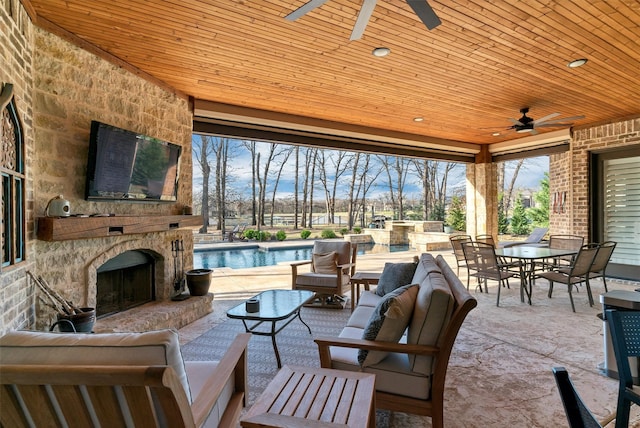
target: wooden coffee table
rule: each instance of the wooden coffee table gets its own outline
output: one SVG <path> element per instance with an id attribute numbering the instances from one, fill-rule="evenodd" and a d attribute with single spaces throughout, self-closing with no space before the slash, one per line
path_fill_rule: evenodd
<path id="1" fill-rule="evenodd" d="M 375 427 L 375 375 L 369 373 L 345 371 L 330 369 L 285 366 L 278 373 L 252 407 L 240 421 L 241 426 L 245 428 L 272 427 L 318 427 L 337 426 L 354 428 Z"/>
<path id="2" fill-rule="evenodd" d="M 262 292 L 253 297 L 259 301 L 259 312 L 247 312 L 246 307 L 244 302 L 228 310 L 227 315 L 229 318 L 242 320 L 246 332 L 256 335 L 267 336 L 271 337 L 274 351 L 278 368 L 282 367 L 279 353 L 276 342 L 276 334 L 297 318 L 306 326 L 311 335 L 310 327 L 304 322 L 300 316 L 300 308 L 315 296 L 315 292 L 304 290 L 293 290 L 277 289 Z M 271 323 L 271 328 L 260 330 L 257 328 L 264 323 Z M 256 321 L 252 325 L 248 325 L 247 321 Z"/>

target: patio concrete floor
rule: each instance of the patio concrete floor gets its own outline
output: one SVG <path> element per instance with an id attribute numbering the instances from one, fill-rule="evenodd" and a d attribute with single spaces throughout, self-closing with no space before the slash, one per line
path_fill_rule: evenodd
<path id="1" fill-rule="evenodd" d="M 602 310 L 599 295 L 605 292 L 601 280 L 593 281 L 592 288 L 596 304 L 590 308 L 584 286 L 574 296 L 577 313 L 572 313 L 566 286 L 555 284 L 553 298 L 547 298 L 548 283 L 539 279 L 534 286 L 531 306 L 521 302 L 515 280 L 510 289 L 502 289 L 500 307 L 496 307 L 497 284 L 490 282 L 488 294 L 477 291 L 472 280 L 472 292 L 479 304 L 467 317 L 455 344 L 448 370 L 445 397 L 445 426 L 483 427 L 492 426 L 508 427 L 567 426 L 562 405 L 550 369 L 555 366 L 565 366 L 584 400 L 600 420 L 609 420 L 616 407 L 617 381 L 601 374 L 599 368 L 604 361 L 603 324 L 596 316 Z M 181 342 L 187 343 L 226 319 L 227 308 L 264 290 L 278 288 L 287 289 L 291 288 L 291 268 L 286 262 L 277 266 L 243 269 L 215 268 L 210 291 L 214 293 L 213 312 L 180 330 Z M 385 262 L 411 261 L 416 251 L 358 255 L 357 271 L 382 271 Z M 430 426 L 430 419 L 397 413 L 393 426 Z M 609 290 L 633 290 L 639 287 L 638 283 L 608 279 Z M 455 271 L 455 259 L 450 251 L 432 252 L 443 255 Z M 460 268 L 460 279 L 466 284 L 466 269 Z M 633 410 L 632 420 L 639 420 Z M 289 245 L 293 243 L 273 243 L 277 245 Z M 629 426 L 640 426 L 636 421 Z"/>

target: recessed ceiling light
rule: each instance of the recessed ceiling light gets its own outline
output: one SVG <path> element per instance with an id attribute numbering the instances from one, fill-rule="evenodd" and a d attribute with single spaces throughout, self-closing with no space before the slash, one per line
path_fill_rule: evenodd
<path id="1" fill-rule="evenodd" d="M 424 118 L 422 117 L 414 117 L 413 120 L 415 122 L 420 122 L 424 121 Z"/>
<path id="2" fill-rule="evenodd" d="M 389 48 L 385 47 L 379 47 L 374 49 L 373 48 L 372 54 L 377 57 L 384 57 L 390 54 L 391 50 Z"/>
<path id="3" fill-rule="evenodd" d="M 492 136 L 499 136 L 502 134 L 499 132 L 496 132 L 492 133 Z"/>
<path id="4" fill-rule="evenodd" d="M 567 64 L 569 68 L 575 68 L 580 67 L 587 63 L 588 60 L 584 58 L 580 59 L 577 59 L 572 61 Z"/>

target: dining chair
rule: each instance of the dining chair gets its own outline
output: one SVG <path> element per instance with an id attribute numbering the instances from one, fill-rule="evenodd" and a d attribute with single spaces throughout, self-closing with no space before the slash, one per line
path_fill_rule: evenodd
<path id="1" fill-rule="evenodd" d="M 555 282 L 567 284 L 570 299 L 573 312 L 575 312 L 575 308 L 572 291 L 574 286 L 583 282 L 586 284 L 590 307 L 593 306 L 593 300 L 589 283 L 589 279 L 587 275 L 592 265 L 598 250 L 598 246 L 585 245 L 580 248 L 571 265 L 565 268 L 558 270 L 549 270 L 537 274 L 537 277 L 544 278 L 549 281 L 549 286 L 548 297 L 552 298 L 553 287 Z"/>
<path id="2" fill-rule="evenodd" d="M 476 235 L 475 240 L 477 241 L 475 242 L 480 242 L 493 245 L 495 248 L 495 242 L 493 236 L 489 234 L 482 234 L 480 235 Z"/>
<path id="3" fill-rule="evenodd" d="M 630 406 L 632 402 L 640 405 L 640 387 L 633 384 L 633 377 L 630 368 L 629 357 L 640 357 L 640 311 L 624 311 L 613 309 L 606 309 L 605 316 L 611 333 L 611 337 L 618 371 L 619 383 L 619 388 L 616 423 L 615 428 L 628 427 L 629 421 Z"/>
<path id="4" fill-rule="evenodd" d="M 503 257 L 498 256 L 497 258 L 500 266 L 509 268 L 520 267 L 521 262 L 516 260 L 510 261 Z M 483 234 L 479 235 L 476 235 L 476 242 L 479 242 L 489 244 L 496 248 L 495 240 L 494 240 L 492 235 L 488 234 Z"/>
<path id="5" fill-rule="evenodd" d="M 591 268 L 587 275 L 589 280 L 596 278 L 602 278 L 605 290 L 608 293 L 608 289 L 606 281 L 606 269 L 617 243 L 613 241 L 606 241 L 598 245 L 599 247 Z"/>
<path id="6" fill-rule="evenodd" d="M 601 428 L 602 426 L 585 404 L 576 390 L 574 385 L 571 380 L 567 371 L 564 367 L 554 367 L 552 369 L 565 411 L 566 416 L 569 423 L 569 428 Z"/>
<path id="7" fill-rule="evenodd" d="M 465 256 L 462 247 L 462 243 L 467 242 L 472 242 L 472 239 L 470 235 L 454 235 L 449 238 L 453 250 L 457 265 L 457 274 L 459 277 L 459 269 L 462 264 L 466 264 Z"/>
<path id="8" fill-rule="evenodd" d="M 523 276 L 518 272 L 514 272 L 508 269 L 508 267 L 500 264 L 496 255 L 494 246 L 490 244 L 479 242 L 467 242 L 462 245 L 469 271 L 469 275 L 478 278 L 481 292 L 483 282 L 485 287 L 485 292 L 488 292 L 487 281 L 491 280 L 499 282 L 498 287 L 496 306 L 499 306 L 501 288 L 505 287 L 510 288 L 508 280 L 513 277 L 519 277 L 520 281 L 521 291 L 523 286 L 522 282 Z M 469 286 L 469 277 L 467 286 Z"/>
<path id="9" fill-rule="evenodd" d="M 551 235 L 549 238 L 549 243 L 548 247 L 551 249 L 574 250 L 579 250 L 584 243 L 584 237 L 575 235 Z M 562 256 L 554 258 L 551 264 L 551 268 L 559 269 L 558 268 L 570 266 L 574 256 Z M 545 267 L 549 270 L 549 264 Z"/>

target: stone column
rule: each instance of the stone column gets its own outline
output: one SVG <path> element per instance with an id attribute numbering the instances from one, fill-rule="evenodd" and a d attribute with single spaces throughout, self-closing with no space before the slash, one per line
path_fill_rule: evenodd
<path id="1" fill-rule="evenodd" d="M 497 165 L 491 161 L 491 156 L 488 150 L 488 146 L 484 146 L 483 150 L 476 156 L 476 162 L 473 164 L 468 164 L 466 174 L 466 208 L 467 234 L 471 235 L 474 240 L 476 235 L 483 234 L 491 234 L 497 243 L 498 227 L 498 201 L 497 178 Z"/>

